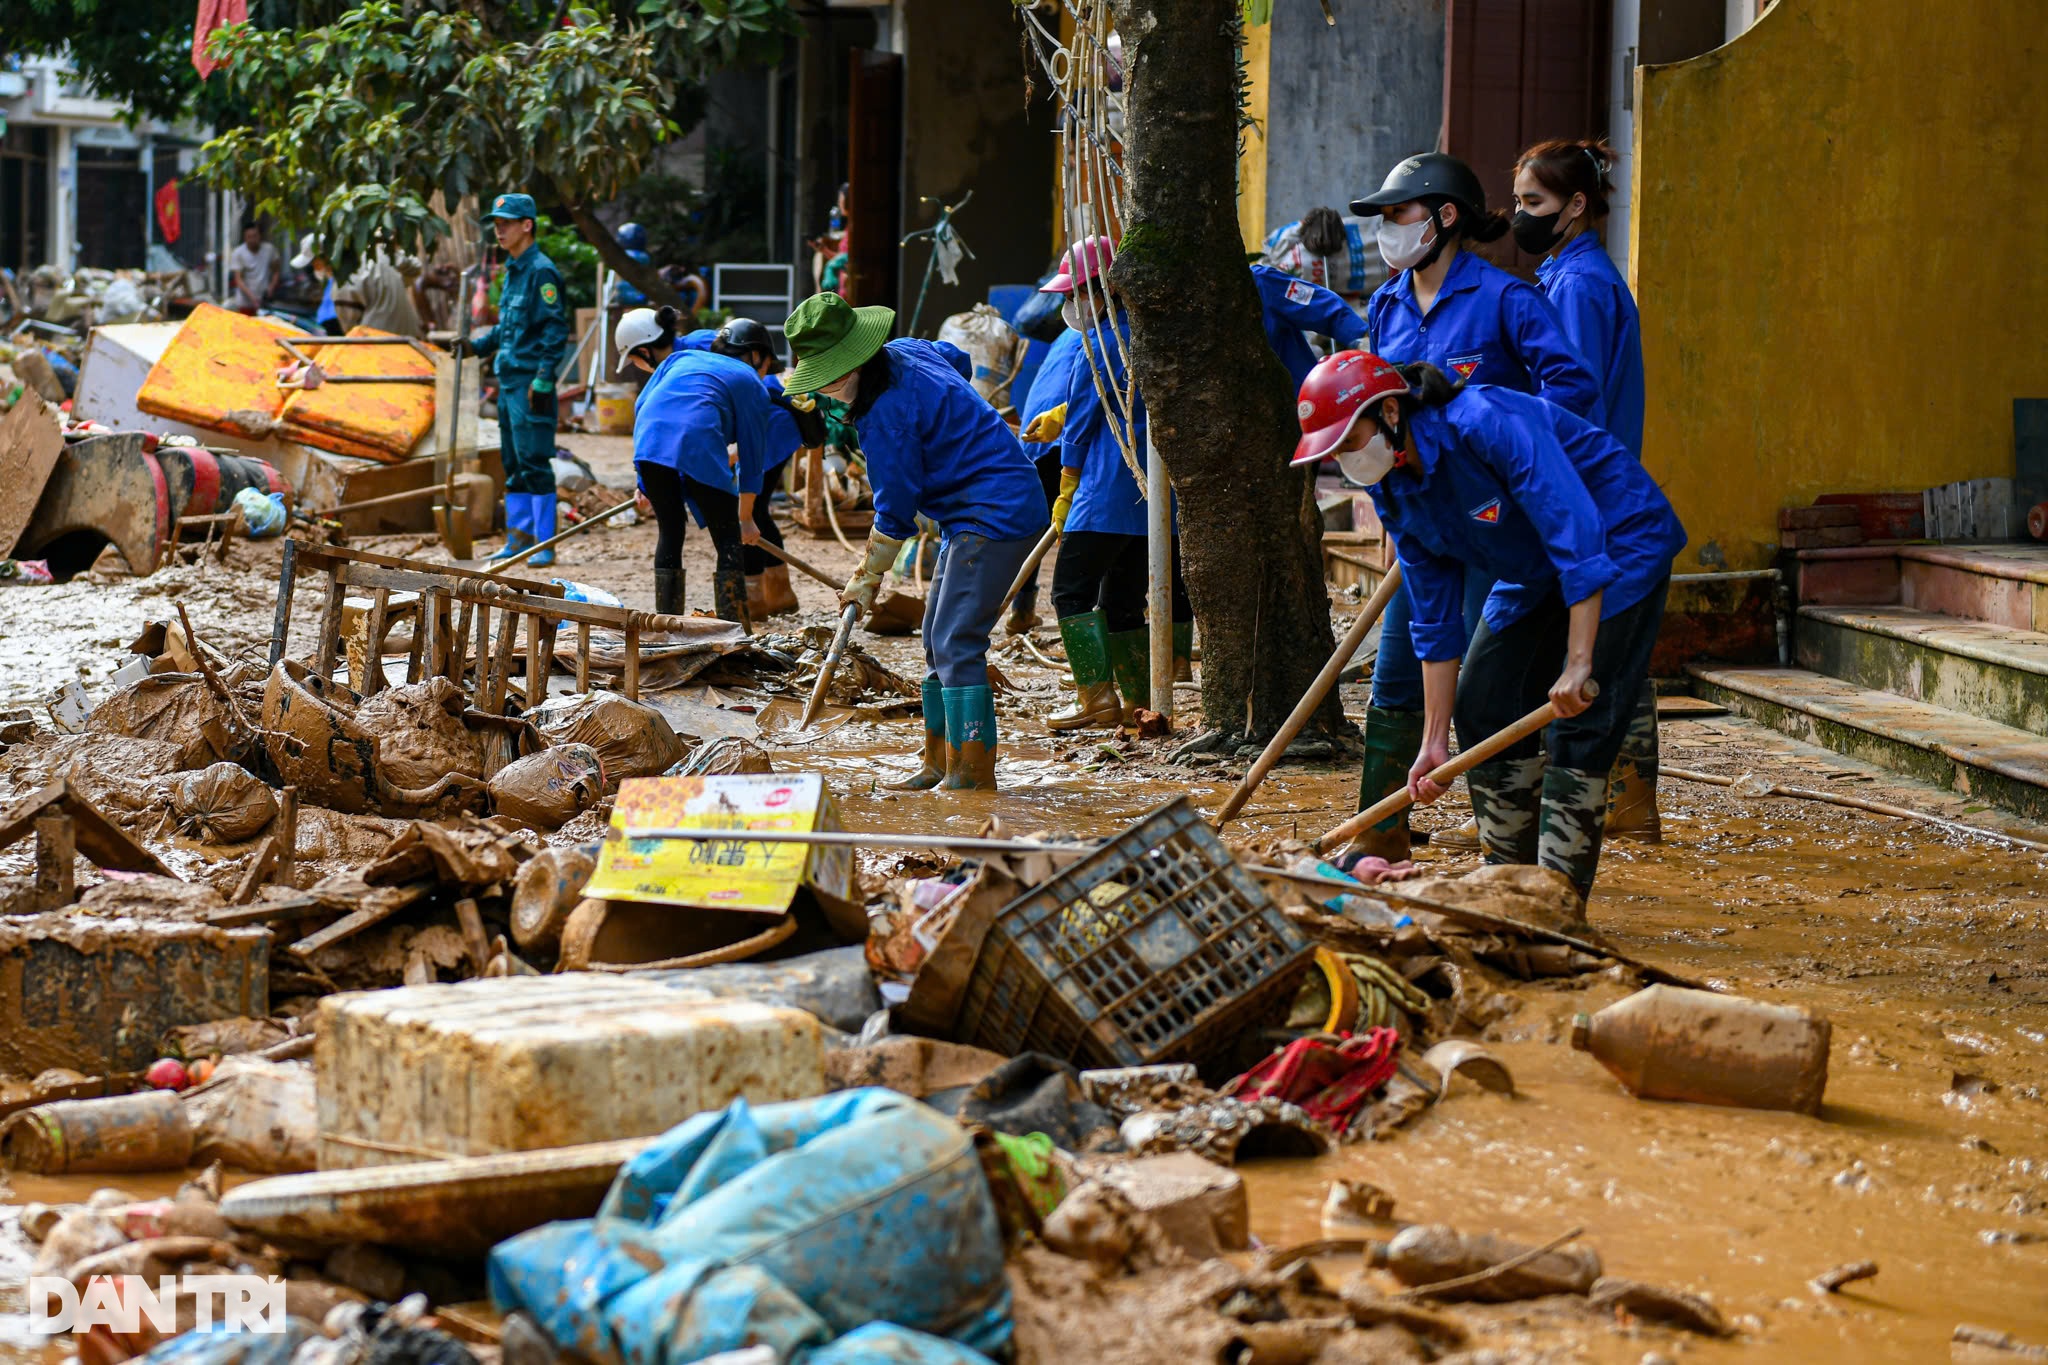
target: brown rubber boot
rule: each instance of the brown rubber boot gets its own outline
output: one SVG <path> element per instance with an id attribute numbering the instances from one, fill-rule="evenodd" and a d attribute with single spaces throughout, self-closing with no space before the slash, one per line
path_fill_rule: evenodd
<path id="1" fill-rule="evenodd" d="M 1124 719 L 1107 655 L 1108 641 L 1105 618 L 1098 609 L 1060 620 L 1061 637 L 1076 681 L 1077 699 L 1074 705 L 1052 713 L 1046 720 L 1047 728 L 1056 732 L 1093 728 L 1116 728 Z"/>
<path id="2" fill-rule="evenodd" d="M 1644 682 L 1619 754 L 1610 769 L 1604 835 L 1657 845 L 1662 842 L 1661 821 L 1657 805 L 1657 781 L 1659 769 L 1658 728 L 1654 685 Z"/>
<path id="3" fill-rule="evenodd" d="M 787 567 L 778 564 L 767 568 L 759 577 L 763 598 L 763 606 L 755 619 L 795 613 L 799 610 L 799 604 L 791 583 Z M 750 588 L 750 609 L 753 603 Z"/>
<path id="4" fill-rule="evenodd" d="M 762 574 L 746 574 L 745 579 L 745 598 L 747 611 L 751 620 L 762 620 L 767 616 L 766 603 Z"/>

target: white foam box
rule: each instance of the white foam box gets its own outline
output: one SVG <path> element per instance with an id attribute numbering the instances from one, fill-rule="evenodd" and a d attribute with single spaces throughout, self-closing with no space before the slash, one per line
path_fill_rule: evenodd
<path id="1" fill-rule="evenodd" d="M 719 1109 L 741 1096 L 756 1104 L 820 1095 L 825 1090 L 821 1026 L 810 1013 L 737 1000 L 689 1001 L 665 986 L 618 974 L 573 974 L 495 978 L 329 996 L 320 1003 L 316 1049 L 320 1167 L 330 1169 L 539 1149 L 657 1134 L 701 1111 Z"/>

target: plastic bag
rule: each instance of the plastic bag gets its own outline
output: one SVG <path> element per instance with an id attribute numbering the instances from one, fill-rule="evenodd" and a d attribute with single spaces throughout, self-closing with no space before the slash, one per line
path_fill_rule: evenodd
<path id="1" fill-rule="evenodd" d="M 1004 407 L 1011 403 L 1010 382 L 1018 368 L 1021 357 L 1021 343 L 1017 333 L 994 308 L 985 303 L 976 303 L 970 311 L 950 316 L 940 327 L 937 340 L 957 346 L 967 353 L 973 365 L 972 384 L 993 406 Z"/>
<path id="2" fill-rule="evenodd" d="M 250 1056 L 224 1057 L 209 1081 L 183 1094 L 185 1111 L 195 1131 L 194 1159 L 200 1162 L 219 1160 L 228 1166 L 256 1173 L 283 1173 L 315 1170 L 318 1123 L 314 1068 L 310 1062 L 277 1062 Z"/>
<path id="3" fill-rule="evenodd" d="M 527 718 L 550 744 L 584 744 L 596 750 L 608 781 L 617 782 L 629 777 L 658 776 L 682 758 L 687 749 L 662 714 L 653 707 L 612 692 L 591 692 L 551 698 L 527 714 Z"/>
<path id="4" fill-rule="evenodd" d="M 595 748 L 584 744 L 557 745 L 504 766 L 488 784 L 494 810 L 541 830 L 552 831 L 598 803 L 605 791 L 604 767 Z"/>
<path id="5" fill-rule="evenodd" d="M 284 495 L 280 492 L 266 493 L 254 487 L 245 487 L 236 493 L 232 505 L 242 512 L 249 537 L 256 539 L 270 538 L 282 534 L 289 523 L 289 513 L 285 505 Z"/>
<path id="6" fill-rule="evenodd" d="M 199 675 L 169 673 L 146 677 L 118 691 L 94 708 L 85 724 L 85 733 L 164 741 L 178 745 L 180 769 L 197 768 L 226 756 L 230 718 L 225 706 Z"/>
<path id="7" fill-rule="evenodd" d="M 278 807 L 269 787 L 237 763 L 221 762 L 177 780 L 172 789 L 172 807 L 182 831 L 215 843 L 238 843 L 255 837 L 276 816 Z"/>

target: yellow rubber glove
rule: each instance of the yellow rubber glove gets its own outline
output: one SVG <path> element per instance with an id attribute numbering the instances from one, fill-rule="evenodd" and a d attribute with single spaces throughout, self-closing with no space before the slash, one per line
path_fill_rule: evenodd
<path id="1" fill-rule="evenodd" d="M 1051 509 L 1052 527 L 1063 533 L 1080 480 L 1080 469 L 1062 468 L 1059 494 Z"/>
<path id="2" fill-rule="evenodd" d="M 840 596 L 841 605 L 857 605 L 863 615 L 872 610 L 877 592 L 885 574 L 893 563 L 905 542 L 870 531 L 864 561 L 848 581 Z"/>
<path id="3" fill-rule="evenodd" d="M 1063 403 L 1041 413 L 1030 421 L 1023 430 L 1021 438 L 1026 443 L 1049 443 L 1059 439 L 1067 413 L 1067 404 Z"/>

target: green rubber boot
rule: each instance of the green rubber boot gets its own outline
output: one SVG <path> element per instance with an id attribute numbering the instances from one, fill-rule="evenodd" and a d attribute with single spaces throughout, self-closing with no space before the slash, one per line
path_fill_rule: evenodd
<path id="1" fill-rule="evenodd" d="M 1599 861 L 1608 809 L 1608 784 L 1605 774 L 1550 767 L 1542 778 L 1538 864 L 1562 872 L 1576 887 L 1582 902 L 1591 892 Z"/>
<path id="2" fill-rule="evenodd" d="M 936 673 L 923 679 L 921 690 L 924 726 L 923 766 L 907 778 L 884 785 L 890 790 L 927 790 L 939 785 L 947 775 L 947 721 L 942 687 Z"/>
<path id="3" fill-rule="evenodd" d="M 1655 686 L 1646 679 L 1638 697 L 1620 751 L 1609 773 L 1606 836 L 1661 844 L 1661 821 L 1657 805 L 1657 781 L 1660 764 Z"/>
<path id="4" fill-rule="evenodd" d="M 1176 683 L 1193 682 L 1192 668 L 1193 622 L 1175 622 L 1172 626 L 1172 645 L 1174 668 L 1173 678 Z"/>
<path id="5" fill-rule="evenodd" d="M 998 735 L 992 688 L 985 686 L 943 689 L 943 703 L 946 716 L 947 773 L 942 785 L 945 790 L 997 790 L 995 767 L 998 748 Z"/>
<path id="6" fill-rule="evenodd" d="M 1425 720 L 1421 712 L 1368 707 L 1364 738 L 1365 748 L 1357 809 L 1363 810 L 1406 785 L 1411 767 L 1420 751 Z M 1411 847 L 1408 814 L 1405 810 L 1371 827 L 1353 842 L 1353 849 L 1397 863 L 1410 857 Z"/>
<path id="7" fill-rule="evenodd" d="M 1149 635 L 1145 628 L 1112 633 L 1108 637 L 1109 658 L 1118 689 L 1121 693 L 1126 714 L 1140 708 L 1150 708 Z"/>
<path id="8" fill-rule="evenodd" d="M 1546 759 L 1540 755 L 1521 759 L 1495 759 L 1478 765 L 1467 773 L 1468 789 L 1485 861 L 1490 864 L 1532 865 L 1538 862 L 1539 813 L 1543 805 Z"/>
<path id="9" fill-rule="evenodd" d="M 1046 722 L 1048 729 L 1059 731 L 1118 726 L 1122 720 L 1109 660 L 1109 642 L 1104 615 L 1099 609 L 1060 619 L 1058 624 L 1068 661 L 1074 676 L 1077 693 L 1076 704 L 1048 715 Z"/>

